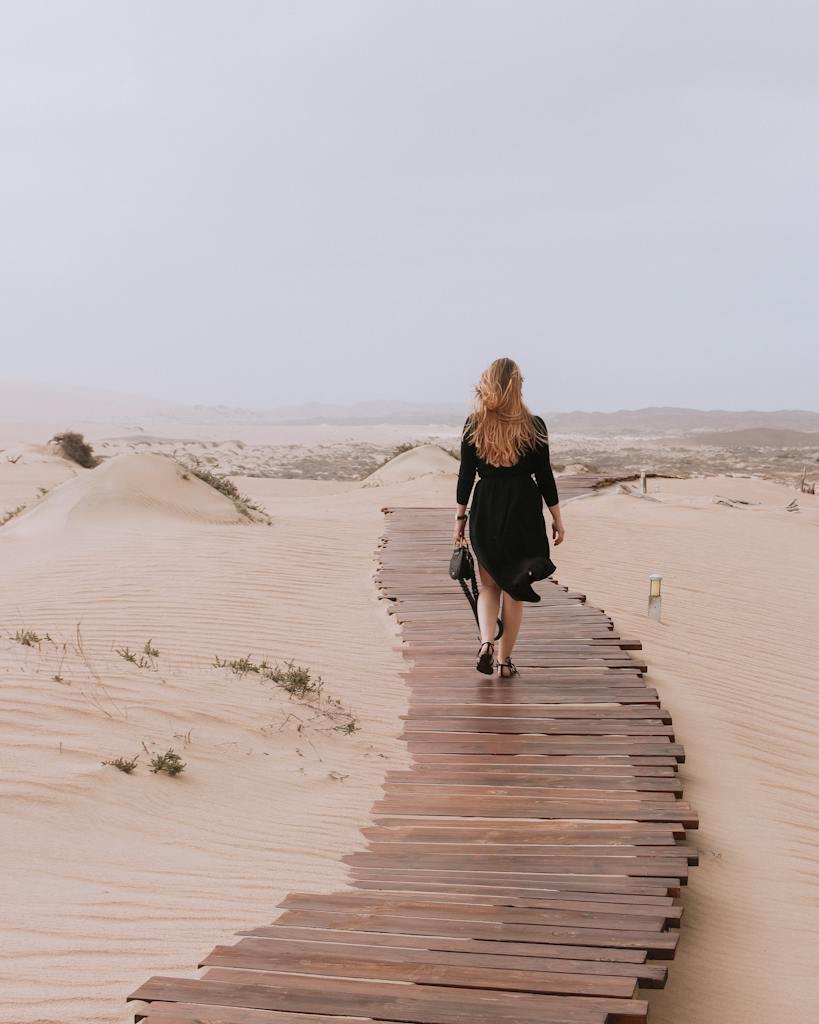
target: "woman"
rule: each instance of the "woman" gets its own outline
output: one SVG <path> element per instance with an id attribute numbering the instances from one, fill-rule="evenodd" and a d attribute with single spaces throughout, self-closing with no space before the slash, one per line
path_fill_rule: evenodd
<path id="1" fill-rule="evenodd" d="M 495 665 L 499 676 L 505 679 L 518 674 L 511 658 L 522 620 L 523 602 L 540 602 L 540 596 L 531 588 L 532 581 L 546 578 L 556 570 L 549 557 L 549 541 L 543 513 L 543 500 L 550 509 L 555 546 L 563 542 L 564 532 L 557 490 L 550 463 L 547 429 L 543 420 L 529 411 L 522 398 L 523 378 L 515 361 L 500 357 L 483 372 L 478 383 L 473 411 L 464 424 L 456 499 L 455 544 L 463 543 L 468 504 L 476 473 L 479 477 L 469 513 L 469 535 L 478 565 L 481 586 L 478 601 L 478 615 L 482 642 L 478 654 L 477 670 L 485 674 L 493 674 L 495 629 L 502 601 L 503 632 Z"/>

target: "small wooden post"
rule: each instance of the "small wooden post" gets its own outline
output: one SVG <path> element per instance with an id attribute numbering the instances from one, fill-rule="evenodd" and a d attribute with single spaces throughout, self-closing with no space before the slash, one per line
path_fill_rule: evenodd
<path id="1" fill-rule="evenodd" d="M 645 496 L 647 492 L 647 487 L 646 470 L 642 469 L 640 475 L 640 493 Z"/>
<path id="2" fill-rule="evenodd" d="M 661 622 L 661 616 L 662 598 L 661 593 L 662 575 L 654 573 L 649 576 L 650 583 L 648 605 L 648 617 L 656 621 Z"/>

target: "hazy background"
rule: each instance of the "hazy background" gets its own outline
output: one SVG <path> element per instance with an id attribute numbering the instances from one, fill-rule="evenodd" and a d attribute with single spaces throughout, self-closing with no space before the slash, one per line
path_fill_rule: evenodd
<path id="1" fill-rule="evenodd" d="M 520 359 L 530 402 L 542 409 L 607 409 L 652 405 L 774 409 L 817 406 L 819 96 L 816 51 L 819 11 L 814 3 L 658 2 L 454 2 L 118 0 L 4 0 L 0 5 L 0 375 L 141 392 L 161 398 L 267 407 L 295 402 L 370 399 L 466 401 L 481 366 L 501 353 Z"/>

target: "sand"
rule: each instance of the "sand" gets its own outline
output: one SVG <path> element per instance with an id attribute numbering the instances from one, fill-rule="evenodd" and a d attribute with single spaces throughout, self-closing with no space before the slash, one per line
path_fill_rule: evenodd
<path id="1" fill-rule="evenodd" d="M 0 962 L 4 1022 L 122 1022 L 133 1019 L 123 997 L 150 974 L 192 974 L 196 959 L 239 929 L 266 923 L 287 891 L 344 886 L 342 854 L 355 848 L 386 769 L 407 761 L 398 736 L 405 702 L 399 637 L 371 581 L 384 504 L 452 504 L 455 478 L 436 453 L 411 452 L 372 485 L 336 481 L 237 479 L 240 488 L 269 511 L 273 525 L 248 523 L 228 500 L 181 476 L 172 462 L 157 455 L 125 455 L 89 472 L 70 466 L 22 443 L 20 462 L 0 462 L 0 494 L 6 509 L 27 501 L 36 506 L 0 528 L 4 588 L 0 597 L 0 798 L 2 802 Z M 689 755 L 684 775 L 687 794 L 702 815 L 702 862 L 687 893 L 684 935 L 667 990 L 651 993 L 653 1024 L 807 1021 L 819 998 L 809 953 L 819 933 L 815 858 L 817 709 L 815 638 L 818 604 L 819 502 L 763 480 L 652 481 L 654 502 L 614 493 L 577 500 L 566 507 L 567 543 L 555 554 L 561 581 L 576 586 L 612 614 L 623 632 L 642 637 L 651 672 Z M 332 721 L 261 677 L 213 667 L 214 656 L 296 661 L 324 679 L 324 692 L 344 705 Z M 655 569 L 665 575 L 664 622 L 645 618 L 646 575 Z M 148 757 L 173 747 L 188 765 L 177 779 L 149 772 Z M 128 776 L 100 761 L 139 753 L 137 772 Z M 760 502 L 740 509 L 714 505 L 715 493 Z M 29 648 L 12 639 L 19 629 L 50 636 Z M 349 736 L 333 727 L 350 719 L 354 715 L 358 730 Z M 142 668 L 116 653 L 126 648 L 145 660 Z M 141 654 L 149 639 L 159 656 Z M 802 511 L 783 511 L 794 496 Z"/>
<path id="2" fill-rule="evenodd" d="M 228 940 L 236 929 L 271 921 L 276 903 L 291 889 L 339 887 L 346 877 L 339 857 L 360 845 L 359 832 L 387 768 L 405 764 L 404 748 L 396 738 L 406 693 L 398 673 L 404 667 L 392 619 L 377 597 L 372 578 L 384 502 L 412 503 L 418 496 L 407 483 L 368 489 L 348 485 L 256 480 L 241 482 L 271 512 L 272 526 L 241 522 L 231 503 L 195 480 L 181 481 L 171 460 L 149 455 L 124 457 L 90 471 L 78 470 L 38 506 L 1 528 L 0 665 L 3 693 L 0 721 L 0 798 L 2 802 L 0 966 L 4 1021 L 124 1021 L 132 1018 L 123 998 L 150 973 L 191 972 L 204 947 Z M 323 678 L 326 694 L 350 708 L 360 728 L 352 736 L 337 731 L 311 708 L 253 674 L 241 676 L 212 666 L 215 657 L 292 659 Z M 188 767 L 175 779 L 148 771 L 149 755 L 171 747 L 183 757 Z M 122 659 L 117 647 L 139 654 L 148 640 L 160 653 L 143 668 Z M 139 753 L 137 772 L 129 777 L 101 761 Z M 51 637 L 30 648 L 13 641 L 18 629 Z M 23 465 L 4 464 L 0 472 L 6 480 Z"/>
<path id="3" fill-rule="evenodd" d="M 591 601 L 606 608 L 624 634 L 641 637 L 650 672 L 688 756 L 681 772 L 687 797 L 700 813 L 701 829 L 693 835 L 702 855 L 684 897 L 685 913 L 682 941 L 665 990 L 650 994 L 652 1024 L 769 1024 L 816 1019 L 819 996 L 815 959 L 819 930 L 816 839 L 819 816 L 819 652 L 816 640 L 819 617 L 819 499 L 765 481 L 722 479 L 650 482 L 657 503 L 619 494 L 582 499 L 567 508 L 568 541 L 556 556 L 561 580 L 580 587 Z M 655 570 L 663 574 L 663 622 L 646 619 L 647 575 Z M 761 503 L 740 509 L 712 504 L 715 493 Z M 794 515 L 784 508 L 796 496 L 802 510 Z"/>

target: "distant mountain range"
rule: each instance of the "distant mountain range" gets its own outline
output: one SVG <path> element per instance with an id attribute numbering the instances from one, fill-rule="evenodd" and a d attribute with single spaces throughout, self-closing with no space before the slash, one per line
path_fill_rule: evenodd
<path id="1" fill-rule="evenodd" d="M 621 410 L 614 412 L 581 412 L 553 413 L 546 418 L 552 433 L 578 433 L 594 435 L 617 434 L 651 435 L 666 434 L 678 436 L 703 431 L 738 431 L 764 428 L 774 430 L 819 431 L 819 412 L 799 410 L 756 411 L 706 410 L 671 407 L 651 407 L 637 410 Z"/>
<path id="2" fill-rule="evenodd" d="M 245 409 L 221 405 L 193 405 L 95 389 L 0 380 L 0 422 L 31 422 L 42 420 L 55 423 L 55 429 L 71 429 L 72 424 L 93 424 L 186 423 L 190 424 L 299 425 L 325 424 L 342 425 L 390 424 L 414 426 L 445 425 L 460 428 L 469 409 L 463 404 L 424 403 L 395 400 L 374 400 L 341 404 L 310 402 L 264 410 Z M 819 412 L 800 410 L 756 411 L 703 410 L 671 407 L 653 407 L 611 412 L 542 412 L 552 434 L 676 436 L 701 432 L 771 430 L 819 432 Z"/>
<path id="3" fill-rule="evenodd" d="M 614 435 L 619 434 L 650 435 L 665 434 L 677 436 L 702 431 L 766 429 L 798 431 L 819 431 L 819 412 L 798 410 L 758 411 L 703 410 L 669 407 L 652 407 L 636 410 L 621 410 L 613 412 L 589 412 L 581 411 L 544 413 L 551 433 L 576 433 L 592 435 Z M 309 424 L 328 423 L 346 425 L 381 423 L 416 425 L 436 424 L 461 426 L 468 411 L 467 406 L 387 401 L 382 400 L 339 405 L 308 403 L 253 414 L 255 421 L 280 424 Z"/>

